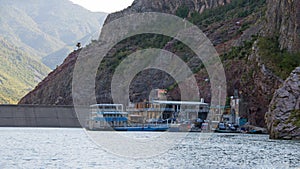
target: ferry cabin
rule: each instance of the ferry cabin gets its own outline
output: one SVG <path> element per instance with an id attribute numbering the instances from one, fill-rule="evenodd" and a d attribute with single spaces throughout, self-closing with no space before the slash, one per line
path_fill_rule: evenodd
<path id="1" fill-rule="evenodd" d="M 88 129 L 93 130 L 111 130 L 115 127 L 122 127 L 127 126 L 127 124 L 128 118 L 127 120 L 128 113 L 124 112 L 123 109 L 123 105 L 121 104 L 96 104 L 90 106 L 90 110 L 88 122 Z"/>
<path id="2" fill-rule="evenodd" d="M 206 119 L 209 111 L 209 105 L 202 100 L 201 102 L 185 101 L 168 101 L 158 100 L 154 100 L 153 103 L 156 104 L 160 105 L 162 107 L 167 107 L 173 109 L 174 113 L 173 111 L 172 117 L 178 120 L 176 121 L 178 122 L 191 121 L 195 120 L 199 118 L 203 120 Z M 167 116 L 165 117 L 170 118 L 171 114 L 166 114 Z"/>
<path id="3" fill-rule="evenodd" d="M 170 123 L 190 121 L 199 119 L 206 119 L 209 111 L 209 107 L 207 103 L 202 102 L 180 101 L 168 101 L 158 100 L 154 100 L 150 102 L 144 102 L 133 104 L 126 108 L 129 115 L 128 116 L 129 121 L 135 123 L 154 123 L 161 122 Z"/>

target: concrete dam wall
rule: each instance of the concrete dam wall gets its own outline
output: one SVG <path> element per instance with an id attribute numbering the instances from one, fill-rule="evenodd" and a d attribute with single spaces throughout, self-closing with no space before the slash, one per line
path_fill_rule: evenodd
<path id="1" fill-rule="evenodd" d="M 30 105 L 0 105 L 0 127 L 81 127 L 77 116 L 75 110 L 73 106 L 64 106 Z"/>

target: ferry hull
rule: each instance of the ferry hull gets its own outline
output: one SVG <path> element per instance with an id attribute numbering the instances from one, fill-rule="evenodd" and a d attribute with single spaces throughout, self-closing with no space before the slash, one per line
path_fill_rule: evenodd
<path id="1" fill-rule="evenodd" d="M 115 127 L 114 129 L 117 131 L 166 131 L 170 128 L 168 127 Z"/>

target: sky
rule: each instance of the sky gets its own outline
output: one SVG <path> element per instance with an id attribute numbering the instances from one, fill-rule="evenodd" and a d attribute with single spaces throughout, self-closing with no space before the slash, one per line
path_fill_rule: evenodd
<path id="1" fill-rule="evenodd" d="M 110 13 L 122 10 L 123 9 L 124 9 L 132 4 L 133 0 L 70 0 L 74 3 L 84 7 L 85 8 L 91 11 L 96 12 L 103 12 Z"/>

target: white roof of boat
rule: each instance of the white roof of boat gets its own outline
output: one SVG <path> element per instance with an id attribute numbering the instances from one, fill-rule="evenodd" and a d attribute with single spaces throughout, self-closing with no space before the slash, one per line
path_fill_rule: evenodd
<path id="1" fill-rule="evenodd" d="M 181 105 L 208 105 L 208 103 L 199 102 L 189 101 L 172 101 L 156 100 L 151 101 L 154 103 L 165 104 Z"/>
<path id="2" fill-rule="evenodd" d="M 143 117 L 143 115 L 139 115 L 131 114 L 128 116 L 133 117 Z"/>
<path id="3" fill-rule="evenodd" d="M 124 106 L 121 104 L 92 104 L 94 105 L 90 105 L 90 107 L 105 106 Z"/>
<path id="4" fill-rule="evenodd" d="M 106 111 L 102 111 L 98 112 L 92 112 L 90 113 L 104 114 L 129 114 L 126 112 L 120 112 Z"/>

